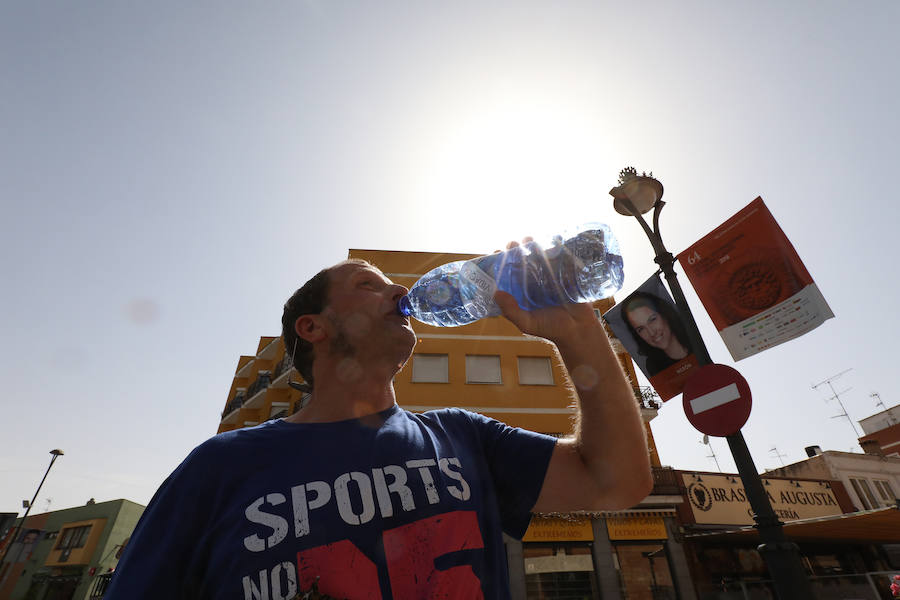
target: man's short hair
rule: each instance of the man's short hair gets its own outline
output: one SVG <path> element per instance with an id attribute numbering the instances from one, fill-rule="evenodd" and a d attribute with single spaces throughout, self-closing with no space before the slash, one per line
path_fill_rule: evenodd
<path id="1" fill-rule="evenodd" d="M 320 271 L 295 292 L 285 303 L 282 319 L 282 335 L 285 347 L 285 352 L 293 356 L 292 361 L 293 365 L 306 382 L 306 386 L 311 392 L 313 385 L 313 371 L 314 353 L 312 344 L 298 336 L 295 329 L 296 320 L 304 315 L 321 313 L 327 307 L 332 271 L 346 264 L 355 264 L 372 267 L 370 262 L 360 259 L 348 259 Z"/>

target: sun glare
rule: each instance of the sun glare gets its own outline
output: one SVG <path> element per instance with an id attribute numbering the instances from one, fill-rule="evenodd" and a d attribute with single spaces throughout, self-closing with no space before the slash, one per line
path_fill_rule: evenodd
<path id="1" fill-rule="evenodd" d="M 421 157 L 425 160 L 420 182 L 421 198 L 434 206 L 463 202 L 465 206 L 478 208 L 478 222 L 474 227 L 482 226 L 495 237 L 500 230 L 521 235 L 555 233 L 533 231 L 536 226 L 554 227 L 578 218 L 597 195 L 606 195 L 598 178 L 609 175 L 598 162 L 605 151 L 597 133 L 597 118 L 566 104 L 515 102 L 472 111 L 449 124 L 435 139 L 430 155 Z"/>

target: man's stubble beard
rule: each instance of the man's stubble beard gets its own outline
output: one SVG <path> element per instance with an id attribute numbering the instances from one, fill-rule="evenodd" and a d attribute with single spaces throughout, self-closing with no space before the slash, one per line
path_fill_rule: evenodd
<path id="1" fill-rule="evenodd" d="M 335 328 L 335 334 L 329 345 L 329 353 L 332 357 L 337 359 L 336 377 L 341 383 L 350 384 L 360 380 L 364 375 L 363 366 L 357 358 L 358 350 L 351 340 L 342 324 L 335 318 L 329 317 Z"/>
<path id="2" fill-rule="evenodd" d="M 331 353 L 335 356 L 346 358 L 352 358 L 356 356 L 357 352 L 356 346 L 350 341 L 349 337 L 342 328 L 338 330 L 336 335 L 332 341 L 330 349 Z"/>
<path id="3" fill-rule="evenodd" d="M 359 349 L 350 336 L 345 325 L 333 316 L 329 316 L 329 319 L 334 326 L 335 334 L 330 344 L 329 353 L 333 356 L 342 359 L 340 362 L 347 366 L 352 364 L 357 368 L 361 367 L 361 363 L 359 353 Z M 398 370 L 404 366 L 412 356 L 412 353 L 416 343 L 416 335 L 410 334 L 411 339 L 409 351 L 402 357 L 398 357 Z M 389 349 L 385 348 L 380 348 L 376 350 L 380 356 Z M 351 371 L 356 370 L 351 367 Z"/>

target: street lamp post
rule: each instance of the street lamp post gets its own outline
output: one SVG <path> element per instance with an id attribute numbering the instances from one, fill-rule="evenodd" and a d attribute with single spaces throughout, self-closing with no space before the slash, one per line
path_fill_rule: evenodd
<path id="1" fill-rule="evenodd" d="M 813 592 L 801 561 L 798 547 L 785 537 L 782 523 L 774 512 L 742 433 L 738 432 L 726 437 L 753 511 L 753 517 L 762 543 L 757 547 L 772 577 L 778 598 L 785 600 L 813 600 Z M 659 227 L 659 215 L 665 203 L 661 199 L 663 192 L 663 185 L 650 174 L 637 175 L 636 169 L 629 167 L 620 172 L 619 186 L 610 190 L 615 210 L 622 215 L 635 217 L 645 232 L 655 252 L 655 261 L 663 272 L 683 321 L 686 325 L 693 350 L 700 366 L 713 364 L 674 270 L 674 257 L 664 246 Z M 654 210 L 652 229 L 641 215 Z"/>
<path id="2" fill-rule="evenodd" d="M 0 564 L 4 563 L 10 550 L 27 518 L 30 511 L 36 500 L 37 496 L 47 477 L 54 463 L 59 456 L 64 455 L 64 452 L 60 449 L 54 449 L 49 452 L 52 456 L 51 461 L 37 489 L 31 502 L 26 508 L 26 512 L 17 526 L 8 542 L 2 558 Z"/>

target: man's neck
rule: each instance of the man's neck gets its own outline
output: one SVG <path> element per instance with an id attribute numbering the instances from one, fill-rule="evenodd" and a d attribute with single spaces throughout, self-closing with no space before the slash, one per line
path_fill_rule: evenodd
<path id="1" fill-rule="evenodd" d="M 339 363 L 330 368 L 316 369 L 314 376 L 314 388 L 308 403 L 304 408 L 284 420 L 291 422 L 300 423 L 333 422 L 364 417 L 389 409 L 396 401 L 393 385 L 393 374 L 367 372 L 353 365 Z"/>

